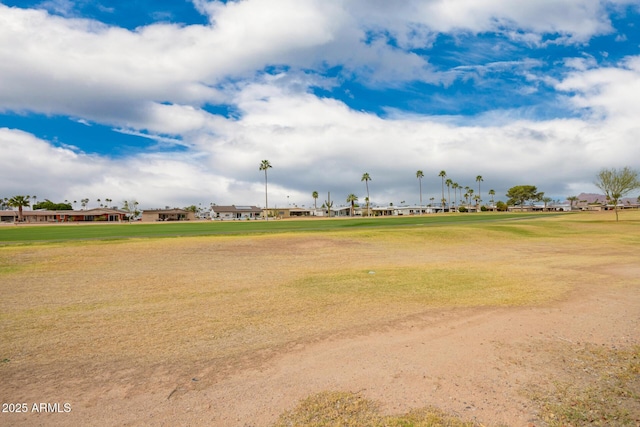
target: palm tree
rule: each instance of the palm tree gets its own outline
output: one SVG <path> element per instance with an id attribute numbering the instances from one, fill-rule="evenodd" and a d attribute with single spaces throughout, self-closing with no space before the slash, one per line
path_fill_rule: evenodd
<path id="1" fill-rule="evenodd" d="M 458 183 L 454 182 L 452 185 L 452 186 L 454 190 L 454 211 L 455 209 L 455 205 L 457 194 L 456 196 L 457 190 L 459 187 L 460 189 L 460 185 Z"/>
<path id="2" fill-rule="evenodd" d="M 83 209 L 83 211 L 86 207 L 89 201 L 89 199 L 87 198 L 83 198 L 85 199 L 81 199 L 81 205 Z"/>
<path id="3" fill-rule="evenodd" d="M 421 180 L 424 176 L 424 174 L 422 170 L 418 170 L 416 173 L 416 177 L 419 181 L 420 195 L 420 213 L 422 213 L 422 195 Z"/>
<path id="4" fill-rule="evenodd" d="M 474 190 L 470 188 L 468 189 L 469 199 L 469 208 L 472 200 L 473 200 L 473 196 Z"/>
<path id="5" fill-rule="evenodd" d="M 453 182 L 451 179 L 447 179 L 445 182 L 446 185 L 448 190 L 448 211 L 451 211 L 451 204 L 450 189 L 453 183 Z"/>
<path id="6" fill-rule="evenodd" d="M 573 210 L 573 206 L 574 202 L 576 202 L 580 199 L 576 196 L 570 196 L 566 198 L 568 199 L 566 200 L 570 201 L 570 210 Z M 639 200 L 640 202 L 640 197 Z"/>
<path id="7" fill-rule="evenodd" d="M 265 177 L 265 217 L 268 222 L 268 201 L 267 180 L 267 170 L 272 167 L 272 166 L 268 160 L 262 160 L 262 161 L 259 167 L 259 170 L 264 171 Z"/>
<path id="8" fill-rule="evenodd" d="M 446 176 L 446 172 L 447 171 L 441 170 L 438 176 L 442 178 L 442 199 L 440 200 L 445 200 L 444 193 L 444 179 Z M 444 211 L 444 203 L 443 205 L 443 213 Z"/>
<path id="9" fill-rule="evenodd" d="M 554 200 L 550 197 L 546 196 L 541 198 L 541 202 L 542 200 L 544 204 L 544 209 L 546 212 L 548 203 L 550 203 Z"/>
<path id="10" fill-rule="evenodd" d="M 495 194 L 495 190 L 491 189 L 490 189 L 488 193 L 491 197 L 492 210 L 496 209 L 495 208 L 494 198 Z"/>
<path id="11" fill-rule="evenodd" d="M 370 216 L 369 201 L 370 200 L 369 196 L 368 181 L 372 180 L 369 174 L 370 173 L 365 173 L 362 175 L 361 182 L 364 181 L 366 185 L 367 195 L 366 201 L 367 203 L 367 216 Z"/>
<path id="12" fill-rule="evenodd" d="M 25 195 L 17 195 L 19 196 L 14 196 L 7 200 L 7 206 L 18 208 L 18 221 L 21 222 L 23 218 L 23 207 L 30 207 L 30 195 L 23 196 Z"/>
<path id="13" fill-rule="evenodd" d="M 348 195 L 346 201 L 351 204 L 351 216 L 354 216 L 354 213 L 355 203 L 358 199 L 358 197 L 354 194 L 352 193 Z"/>
<path id="14" fill-rule="evenodd" d="M 319 196 L 318 192 L 317 191 L 313 191 L 312 194 L 313 199 L 314 197 L 314 209 L 317 209 L 317 199 Z M 315 213 L 314 214 L 315 216 Z"/>
<path id="15" fill-rule="evenodd" d="M 479 191 L 478 196 L 478 203 L 481 203 L 482 199 L 481 198 L 481 182 L 483 182 L 483 177 L 479 175 L 476 178 L 476 182 L 478 182 L 478 187 Z"/>
<path id="16" fill-rule="evenodd" d="M 469 200 L 468 199 L 470 195 L 470 187 L 466 186 L 464 188 L 466 192 L 464 196 L 465 198 L 465 203 L 467 206 L 467 208 L 469 204 Z"/>

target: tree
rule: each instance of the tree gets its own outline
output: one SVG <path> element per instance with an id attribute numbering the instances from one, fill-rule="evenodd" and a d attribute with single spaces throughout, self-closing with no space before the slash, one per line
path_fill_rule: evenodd
<path id="1" fill-rule="evenodd" d="M 354 215 L 355 202 L 358 201 L 358 197 L 354 194 L 352 193 L 348 195 L 346 201 L 351 204 L 351 216 L 355 216 Z"/>
<path id="2" fill-rule="evenodd" d="M 442 196 L 441 200 L 445 200 L 444 193 L 444 179 L 446 176 L 446 171 L 443 170 L 442 169 L 438 175 L 442 180 Z M 444 211 L 444 203 L 443 205 L 443 213 Z"/>
<path id="3" fill-rule="evenodd" d="M 370 216 L 369 201 L 369 196 L 368 181 L 372 180 L 369 174 L 370 173 L 364 173 L 361 179 L 361 182 L 364 181 L 366 186 L 367 196 L 366 200 L 367 206 L 367 216 Z"/>
<path id="4" fill-rule="evenodd" d="M 416 177 L 419 181 L 419 188 L 420 202 L 421 214 L 422 212 L 422 190 L 421 181 L 424 176 L 424 174 L 422 170 L 418 170 L 416 173 Z"/>
<path id="5" fill-rule="evenodd" d="M 479 191 L 477 200 L 479 205 L 482 201 L 481 196 L 481 182 L 483 182 L 483 177 L 479 175 L 476 178 L 476 182 L 478 182 L 478 189 Z"/>
<path id="6" fill-rule="evenodd" d="M 454 211 L 455 209 L 456 202 L 457 196 L 457 189 L 461 187 L 460 186 L 458 183 L 454 182 L 452 185 L 452 186 L 454 190 Z"/>
<path id="7" fill-rule="evenodd" d="M 12 197 L 7 200 L 7 205 L 11 207 L 18 208 L 18 220 L 20 223 L 23 219 L 23 207 L 30 207 L 30 196 L 26 195 L 26 196 L 22 195 L 18 195 Z"/>
<path id="8" fill-rule="evenodd" d="M 506 211 L 508 210 L 508 206 L 505 202 L 501 201 L 499 201 L 496 203 L 496 207 L 497 211 L 502 212 Z"/>
<path id="9" fill-rule="evenodd" d="M 314 200 L 314 209 L 317 209 L 317 200 L 319 196 L 318 192 L 317 191 L 313 191 L 312 194 L 312 196 Z M 315 213 L 314 214 L 315 216 Z"/>
<path id="10" fill-rule="evenodd" d="M 89 199 L 88 198 L 84 198 L 82 199 L 81 200 L 81 205 L 83 209 L 83 211 L 86 207 L 89 201 Z"/>
<path id="11" fill-rule="evenodd" d="M 138 216 L 140 213 L 137 209 L 138 205 L 139 205 L 138 201 L 134 200 L 130 200 L 130 201 L 125 200 L 124 202 L 123 200 L 123 210 L 127 212 L 127 216 L 129 220 Z"/>
<path id="12" fill-rule="evenodd" d="M 262 161 L 259 167 L 259 170 L 264 171 L 265 177 L 265 217 L 267 221 L 268 219 L 268 201 L 267 180 L 267 170 L 272 167 L 272 166 L 268 160 L 262 160 Z"/>
<path id="13" fill-rule="evenodd" d="M 507 204 L 513 205 L 517 205 L 521 206 L 522 211 L 524 204 L 528 201 L 534 201 L 539 200 L 543 197 L 544 193 L 539 193 L 536 186 L 528 185 L 519 185 L 513 187 L 509 189 L 505 196 L 509 198 Z"/>
<path id="14" fill-rule="evenodd" d="M 580 199 L 576 196 L 570 196 L 566 198 L 570 203 L 570 210 L 574 210 L 573 209 L 574 202 L 576 202 Z"/>
<path id="15" fill-rule="evenodd" d="M 67 202 L 68 203 L 55 203 L 49 200 L 50 199 L 45 199 L 45 201 L 37 203 L 32 205 L 32 209 L 36 209 L 57 210 L 71 210 L 72 208 L 71 204 Z"/>
<path id="16" fill-rule="evenodd" d="M 451 202 L 450 189 L 453 183 L 453 182 L 451 179 L 447 179 L 445 182 L 446 185 L 448 190 L 448 210 L 451 211 Z M 454 196 L 455 198 L 455 195 Z"/>
<path id="17" fill-rule="evenodd" d="M 495 204 L 494 197 L 496 193 L 495 194 L 495 190 L 491 189 L 490 189 L 488 193 L 491 197 L 490 201 L 491 201 L 492 206 L 492 210 L 495 209 Z"/>
<path id="18" fill-rule="evenodd" d="M 541 201 L 544 202 L 544 209 L 546 212 L 548 204 L 552 202 L 554 200 L 550 197 L 543 197 L 542 196 Z"/>
<path id="19" fill-rule="evenodd" d="M 594 184 L 605 193 L 607 200 L 613 203 L 617 222 L 619 219 L 617 206 L 620 199 L 634 190 L 640 188 L 640 182 L 638 179 L 638 172 L 625 166 L 621 171 L 615 168 L 609 169 L 602 169 L 597 176 Z"/>

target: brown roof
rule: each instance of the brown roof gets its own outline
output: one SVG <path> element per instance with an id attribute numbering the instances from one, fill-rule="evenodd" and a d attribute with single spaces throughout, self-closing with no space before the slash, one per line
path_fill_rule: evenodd
<path id="1" fill-rule="evenodd" d="M 212 211 L 219 213 L 245 213 L 250 212 L 257 213 L 261 213 L 262 209 L 258 207 L 254 206 L 238 206 L 234 205 L 228 206 L 221 206 L 216 205 L 212 206 Z"/>
<path id="2" fill-rule="evenodd" d="M 141 212 L 146 213 L 160 213 L 165 214 L 186 213 L 191 212 L 184 209 L 177 208 L 174 208 L 170 209 L 148 209 Z"/>

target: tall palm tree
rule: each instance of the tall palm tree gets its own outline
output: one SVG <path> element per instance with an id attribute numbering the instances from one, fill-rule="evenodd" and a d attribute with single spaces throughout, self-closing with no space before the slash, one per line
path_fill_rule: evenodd
<path id="1" fill-rule="evenodd" d="M 369 174 L 370 173 L 364 173 L 361 179 L 361 182 L 364 181 L 366 186 L 367 196 L 366 200 L 367 204 L 367 216 L 370 216 L 369 201 L 370 201 L 368 185 L 368 181 L 372 180 Z"/>
<path id="2" fill-rule="evenodd" d="M 354 194 L 352 193 L 348 195 L 346 201 L 351 204 L 351 211 L 350 215 L 354 217 L 354 213 L 355 203 L 358 199 L 358 197 Z"/>
<path id="3" fill-rule="evenodd" d="M 478 203 L 480 203 L 482 202 L 481 195 L 481 182 L 483 182 L 483 177 L 479 175 L 476 178 L 476 182 L 478 182 L 478 187 L 479 191 L 478 196 Z"/>
<path id="4" fill-rule="evenodd" d="M 421 181 L 424 176 L 424 174 L 422 170 L 418 170 L 416 173 L 416 177 L 419 181 L 420 197 L 420 213 L 422 213 L 422 192 Z"/>
<path id="5" fill-rule="evenodd" d="M 473 196 L 474 190 L 470 188 L 468 189 L 469 199 L 469 207 L 471 204 L 472 199 L 473 201 Z"/>
<path id="6" fill-rule="evenodd" d="M 467 206 L 467 208 L 469 204 L 469 200 L 468 199 L 470 195 L 470 188 L 469 186 L 465 186 L 464 188 L 466 192 L 464 196 L 465 198 L 465 203 Z"/>
<path id="7" fill-rule="evenodd" d="M 454 209 L 455 211 L 455 206 L 457 194 L 457 189 L 461 187 L 460 186 L 458 183 L 454 182 L 452 185 L 452 186 L 454 190 Z"/>
<path id="8" fill-rule="evenodd" d="M 439 174 L 438 176 L 442 178 L 442 199 L 440 200 L 444 200 L 445 199 L 444 194 L 444 179 L 446 176 L 446 171 L 442 170 Z M 443 205 L 443 213 L 444 211 L 444 203 Z"/>
<path id="9" fill-rule="evenodd" d="M 495 208 L 494 198 L 495 194 L 495 190 L 491 189 L 490 189 L 488 193 L 491 197 L 492 210 L 496 209 Z"/>
<path id="10" fill-rule="evenodd" d="M 7 206 L 18 208 L 18 221 L 21 222 L 23 218 L 23 207 L 30 207 L 30 195 L 23 196 L 25 195 L 19 195 L 11 197 L 7 201 Z"/>
<path id="11" fill-rule="evenodd" d="M 265 177 L 265 217 L 268 222 L 268 195 L 267 186 L 268 188 L 267 181 L 268 181 L 267 176 L 267 170 L 272 167 L 272 166 L 268 160 L 262 160 L 262 161 L 259 167 L 259 170 L 264 171 Z"/>
<path id="12" fill-rule="evenodd" d="M 450 179 L 447 179 L 445 182 L 446 185 L 448 190 L 448 211 L 451 211 L 451 203 L 450 190 L 453 183 L 454 182 Z M 455 195 L 454 196 L 455 198 Z"/>
<path id="13" fill-rule="evenodd" d="M 317 191 L 313 191 L 312 194 L 313 199 L 314 197 L 314 209 L 317 209 L 317 199 L 319 196 L 318 192 Z M 315 216 L 315 213 L 314 214 Z"/>
<path id="14" fill-rule="evenodd" d="M 576 202 L 580 199 L 576 196 L 570 196 L 566 198 L 568 199 L 566 200 L 570 201 L 570 210 L 573 210 L 573 206 L 574 202 Z M 640 202 L 640 198 L 639 196 L 639 200 Z"/>

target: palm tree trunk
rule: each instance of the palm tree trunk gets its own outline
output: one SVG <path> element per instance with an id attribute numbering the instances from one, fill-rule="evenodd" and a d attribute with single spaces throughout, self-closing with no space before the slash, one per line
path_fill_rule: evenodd
<path id="1" fill-rule="evenodd" d="M 265 218 L 267 222 L 268 220 L 268 197 L 267 172 L 265 168 Z"/>

